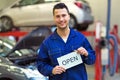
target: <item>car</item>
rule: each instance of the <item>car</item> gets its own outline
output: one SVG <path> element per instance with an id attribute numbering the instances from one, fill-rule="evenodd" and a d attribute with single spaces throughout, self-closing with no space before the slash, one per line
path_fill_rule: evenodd
<path id="1" fill-rule="evenodd" d="M 33 72 L 28 69 L 22 68 L 18 66 L 17 66 L 10 61 L 9 60 L 9 59 L 2 57 L 0 57 L 0 80 L 31 80 L 29 79 L 34 80 L 36 79 L 31 79 L 36 77 L 34 74 L 34 70 Z M 27 76 L 29 75 L 26 73 L 31 73 L 31 76 Z M 35 73 L 37 74 L 35 75 L 41 75 L 39 74 Z"/>
<path id="2" fill-rule="evenodd" d="M 32 31 L 26 35 L 21 39 L 17 42 L 10 38 L 10 39 L 7 37 L 1 37 L 0 40 L 0 57 L 4 57 L 2 59 L 4 58 L 8 60 L 9 60 L 7 64 L 11 64 L 16 66 L 14 67 L 19 67 L 19 70 L 23 70 L 22 71 L 25 75 L 26 77 L 27 75 L 27 79 L 26 80 L 48 80 L 48 77 L 43 76 L 41 73 L 39 73 L 36 67 L 36 61 L 37 55 L 36 51 L 40 45 L 42 41 L 46 38 L 51 34 L 51 30 L 47 27 L 43 26 L 43 27 L 38 28 Z M 0 80 L 14 80 L 13 78 L 15 77 L 11 78 L 13 75 L 14 77 L 14 75 L 10 73 L 12 72 L 8 72 L 3 76 L 6 76 L 4 77 L 0 77 Z M 3 64 L 0 63 L 1 65 L 0 68 L 1 69 L 2 67 L 1 66 L 3 66 L 5 65 Z M 10 75 L 11 75 L 11 77 L 7 76 L 7 73 Z M 0 73 L 4 72 L 5 70 L 4 71 L 0 70 Z M 15 78 L 15 80 L 19 80 L 19 79 Z M 20 80 L 24 80 L 25 79 L 21 79 L 22 77 L 20 79 Z M 14 74 L 16 74 L 15 72 Z M 3 79 L 4 78 L 6 79 Z"/>
<path id="3" fill-rule="evenodd" d="M 0 28 L 1 32 L 8 31 L 13 29 L 13 27 L 33 27 L 40 26 L 38 27 L 43 26 L 55 26 L 55 23 L 54 23 L 52 10 L 54 5 L 59 2 L 61 2 L 65 3 L 68 7 L 70 11 L 70 26 L 73 28 L 75 28 L 79 30 L 87 30 L 88 26 L 94 22 L 94 18 L 91 11 L 91 8 L 88 2 L 84 0 L 17 0 L 19 1 L 15 4 L 11 6 L 6 9 L 1 10 L 0 15 L 0 20 L 1 24 Z"/>
<path id="4" fill-rule="evenodd" d="M 0 80 L 28 80 L 21 68 L 20 68 L 16 66 L 7 59 L 6 59 L 2 57 L 0 57 Z"/>
<path id="5" fill-rule="evenodd" d="M 35 69 L 31 69 L 28 67 L 24 68 L 16 65 L 9 60 L 9 59 L 4 57 L 0 57 L 0 80 L 48 80 L 48 78 L 43 76 L 44 75 L 40 74 L 36 68 Z"/>
<path id="6" fill-rule="evenodd" d="M 5 57 L 6 57 L 11 61 L 16 64 L 23 66 L 27 65 L 28 63 L 28 65 L 35 62 L 36 61 L 37 53 L 36 53 L 38 48 L 44 39 L 48 37 L 52 32 L 51 31 L 48 27 L 42 26 L 44 27 L 37 28 L 26 35 L 21 39 L 17 42 L 13 40 L 8 39 L 8 37 L 5 38 L 5 37 L 0 38 L 0 56 Z"/>
<path id="7" fill-rule="evenodd" d="M 36 58 L 36 54 L 33 50 L 25 48 L 25 46 L 23 49 L 19 49 L 21 48 L 19 47 L 20 48 L 15 50 L 15 48 L 13 52 L 13 49 L 15 45 L 13 43 L 15 42 L 6 38 L 2 38 L 1 40 L 0 38 L 0 56 L 9 58 L 9 60 L 10 60 L 14 63 L 20 65 L 26 65 L 28 62 L 29 60 L 29 63 Z M 25 61 L 27 62 L 24 62 Z"/>

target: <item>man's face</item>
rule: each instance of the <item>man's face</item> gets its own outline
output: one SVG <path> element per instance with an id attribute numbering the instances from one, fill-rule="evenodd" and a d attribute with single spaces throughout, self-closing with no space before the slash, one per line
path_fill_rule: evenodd
<path id="1" fill-rule="evenodd" d="M 70 17 L 66 9 L 64 8 L 62 9 L 55 9 L 54 12 L 54 20 L 58 28 L 59 28 L 63 29 L 67 27 L 69 23 Z"/>

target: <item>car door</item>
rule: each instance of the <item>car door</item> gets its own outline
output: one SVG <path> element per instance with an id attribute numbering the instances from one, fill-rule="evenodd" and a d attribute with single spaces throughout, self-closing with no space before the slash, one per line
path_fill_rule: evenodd
<path id="1" fill-rule="evenodd" d="M 39 9 L 40 13 L 39 11 L 40 15 L 40 19 L 39 17 L 40 21 L 39 19 L 40 22 L 38 23 L 45 25 L 53 25 L 54 23 L 53 18 L 53 14 L 52 10 L 54 5 L 54 3 L 43 3 L 39 5 Z"/>
<path id="2" fill-rule="evenodd" d="M 11 12 L 11 14 L 15 14 L 11 16 L 13 17 L 16 27 L 17 26 L 33 26 L 38 25 L 39 18 L 40 18 L 39 14 L 40 14 L 38 10 L 39 10 L 39 9 L 38 5 L 27 5 L 23 6 L 17 6 L 15 9 L 15 6 Z"/>

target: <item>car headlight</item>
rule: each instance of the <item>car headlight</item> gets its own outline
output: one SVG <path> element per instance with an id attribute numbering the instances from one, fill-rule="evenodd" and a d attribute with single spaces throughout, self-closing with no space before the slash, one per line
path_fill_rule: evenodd
<path id="1" fill-rule="evenodd" d="M 28 78 L 31 80 L 48 80 L 48 78 L 39 73 L 37 69 L 34 70 L 30 69 L 22 69 L 25 74 L 27 77 Z"/>
<path id="2" fill-rule="evenodd" d="M 15 66 L 9 66 L 9 68 L 7 70 L 12 73 L 15 73 L 18 74 L 16 73 L 20 74 L 24 74 L 24 71 L 23 73 L 22 68 Z"/>

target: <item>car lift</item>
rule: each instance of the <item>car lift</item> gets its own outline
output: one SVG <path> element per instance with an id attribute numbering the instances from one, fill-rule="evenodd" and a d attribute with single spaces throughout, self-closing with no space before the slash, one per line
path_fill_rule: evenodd
<path id="1" fill-rule="evenodd" d="M 10 36 L 14 36 L 17 42 L 19 39 L 19 38 L 25 36 L 27 33 L 28 35 L 28 32 L 22 31 L 18 30 L 20 29 L 16 29 L 12 31 L 2 32 L 0 32 L 0 36 L 5 37 Z"/>

